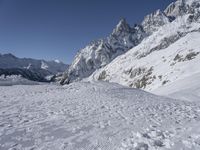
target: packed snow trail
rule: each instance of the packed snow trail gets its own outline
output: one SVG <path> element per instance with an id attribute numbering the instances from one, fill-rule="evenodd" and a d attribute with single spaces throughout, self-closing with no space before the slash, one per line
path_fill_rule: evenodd
<path id="1" fill-rule="evenodd" d="M 185 149 L 200 150 L 200 103 L 176 100 L 161 97 L 136 89 L 126 88 L 117 84 L 98 82 L 89 83 L 84 82 L 67 85 L 63 87 L 54 85 L 28 85 L 0 86 L 0 150 L 91 150 L 131 150 L 129 149 L 142 150 Z"/>

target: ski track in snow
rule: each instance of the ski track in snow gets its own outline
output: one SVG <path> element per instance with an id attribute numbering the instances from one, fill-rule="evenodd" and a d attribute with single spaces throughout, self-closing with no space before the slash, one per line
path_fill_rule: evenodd
<path id="1" fill-rule="evenodd" d="M 135 89 L 131 89 L 115 84 L 100 82 L 87 83 L 85 82 L 71 84 L 63 87 L 54 85 L 28 85 L 0 86 L 0 150 L 91 150 L 146 150 L 183 149 L 200 150 L 200 103 L 176 100 L 166 98 L 153 95 L 143 91 Z"/>

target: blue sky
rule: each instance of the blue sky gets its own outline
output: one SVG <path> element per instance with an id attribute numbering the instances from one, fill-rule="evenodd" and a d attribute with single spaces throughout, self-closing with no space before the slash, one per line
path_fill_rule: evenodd
<path id="1" fill-rule="evenodd" d="M 19 57 L 26 57 L 50 60 L 58 59 L 66 63 L 70 63 L 78 50 L 84 47 L 93 40 L 105 37 L 111 33 L 113 29 L 121 18 L 126 18 L 130 25 L 141 22 L 145 15 L 159 9 L 163 10 L 166 6 L 174 0 L 0 0 L 0 53 L 12 53 Z"/>

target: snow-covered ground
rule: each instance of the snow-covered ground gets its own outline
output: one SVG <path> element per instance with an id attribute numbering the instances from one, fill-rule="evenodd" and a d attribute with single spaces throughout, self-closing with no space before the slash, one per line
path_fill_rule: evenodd
<path id="1" fill-rule="evenodd" d="M 200 101 L 192 102 L 170 99 L 158 96 L 136 89 L 127 88 L 114 83 L 94 82 L 79 82 L 64 86 L 60 86 L 47 84 L 43 85 L 26 85 L 0 86 L 0 150 L 6 150 L 10 149 L 15 150 L 129 150 L 133 149 L 138 150 L 158 150 L 169 149 L 200 150 Z"/>
<path id="2" fill-rule="evenodd" d="M 179 99 L 191 101 L 200 101 L 200 83 L 199 85 L 200 77 L 200 73 L 195 73 L 197 74 L 192 75 L 180 80 L 178 80 L 165 86 L 160 87 L 152 92 L 155 94 L 159 95 L 163 95 L 174 98 Z"/>

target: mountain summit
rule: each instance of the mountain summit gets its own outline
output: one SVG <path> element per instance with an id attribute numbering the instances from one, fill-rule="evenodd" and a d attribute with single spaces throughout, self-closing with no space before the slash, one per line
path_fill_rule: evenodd
<path id="1" fill-rule="evenodd" d="M 71 83 L 71 82 L 80 80 L 91 75 L 94 71 L 105 66 L 118 56 L 126 52 L 126 51 L 139 44 L 145 36 L 145 34 L 141 26 L 140 25 L 136 25 L 132 27 L 127 23 L 125 19 L 121 19 L 114 30 L 113 31 L 107 38 L 98 40 L 93 42 L 87 46 L 83 49 L 79 51 L 71 65 L 61 81 L 61 84 Z"/>
<path id="2" fill-rule="evenodd" d="M 171 3 L 163 13 L 159 10 L 147 16 L 143 21 L 142 26 L 144 30 L 147 35 L 145 39 L 143 39 L 141 43 L 115 59 L 106 66 L 98 70 L 92 74 L 89 78 L 91 80 L 100 80 L 119 83 L 126 86 L 137 88 L 141 88 L 151 92 L 161 87 L 166 86 L 169 84 L 172 86 L 177 80 L 183 81 L 186 77 L 188 78 L 200 73 L 199 65 L 200 65 L 200 19 L 200 0 L 192 0 L 184 1 L 178 0 L 177 2 Z"/>
<path id="3" fill-rule="evenodd" d="M 124 53 L 131 48 L 137 45 L 141 42 L 145 35 L 143 30 L 141 26 L 137 25 L 133 26 L 135 27 L 130 27 L 128 23 L 127 23 L 125 19 L 121 19 L 123 20 L 120 20 L 116 27 L 111 34 L 111 35 L 104 39 L 101 39 L 93 42 L 87 46 L 83 49 L 79 51 L 71 65 L 61 81 L 61 84 L 70 83 L 74 81 L 77 81 L 89 76 L 96 70 L 105 66 L 118 56 Z"/>
<path id="4" fill-rule="evenodd" d="M 94 80 L 101 80 L 120 83 L 127 86 L 141 88 L 151 90 L 179 79 L 186 75 L 180 72 L 188 72 L 188 74 L 192 74 L 198 71 L 198 65 L 193 65 L 194 62 L 199 64 L 199 48 L 200 46 L 198 41 L 200 37 L 200 0 L 178 0 L 170 4 L 164 11 L 158 10 L 146 16 L 140 25 L 135 25 L 132 27 L 127 23 L 125 19 L 120 20 L 113 32 L 107 38 L 96 41 L 79 51 L 71 65 L 61 80 L 61 84 L 69 83 L 87 78 Z M 193 69 L 191 70 L 190 65 Z"/>
<path id="5" fill-rule="evenodd" d="M 113 35 L 117 36 L 120 36 L 121 33 L 127 33 L 131 32 L 131 28 L 128 23 L 127 23 L 125 18 L 124 18 L 120 20 L 116 27 L 113 31 L 112 35 L 115 36 Z"/>

